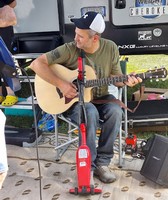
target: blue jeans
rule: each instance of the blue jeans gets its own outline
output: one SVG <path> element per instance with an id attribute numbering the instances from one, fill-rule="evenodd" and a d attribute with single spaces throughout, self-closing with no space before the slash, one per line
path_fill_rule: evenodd
<path id="1" fill-rule="evenodd" d="M 103 104 L 93 104 L 89 102 L 90 103 L 85 103 L 85 108 L 87 119 L 86 124 L 87 122 L 87 146 L 90 148 L 92 161 L 92 167 L 97 166 L 108 166 L 113 156 L 113 146 L 116 138 L 119 132 L 121 124 L 123 111 L 122 110 L 120 106 L 116 103 L 112 102 Z M 69 110 L 65 112 L 65 116 L 69 117 L 72 121 L 78 124 L 79 124 L 79 120 L 80 118 L 79 113 L 81 105 L 79 103 L 75 103 Z M 100 136 L 98 140 L 98 146 L 96 146 L 96 131 L 99 126 L 101 128 L 101 132 Z M 101 99 L 105 99 L 114 98 L 114 96 L 110 95 L 108 95 Z"/>

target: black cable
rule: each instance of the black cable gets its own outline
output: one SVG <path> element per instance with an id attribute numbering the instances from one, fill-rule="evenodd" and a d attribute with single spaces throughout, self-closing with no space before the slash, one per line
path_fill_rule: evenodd
<path id="1" fill-rule="evenodd" d="M 37 161 L 38 165 L 39 177 L 40 195 L 40 200 L 42 200 L 42 181 L 41 170 L 39 156 L 38 141 L 38 134 L 37 123 L 36 112 L 34 100 L 34 94 L 30 79 L 28 74 L 25 69 L 24 69 L 21 67 L 17 66 L 16 68 L 17 68 L 24 72 L 28 80 L 29 85 L 32 99 L 32 107 L 34 119 L 34 126 L 36 138 L 36 149 Z"/>

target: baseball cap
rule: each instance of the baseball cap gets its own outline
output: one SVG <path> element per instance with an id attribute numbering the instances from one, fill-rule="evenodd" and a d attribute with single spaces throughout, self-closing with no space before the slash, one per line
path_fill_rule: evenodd
<path id="1" fill-rule="evenodd" d="M 96 12 L 90 11 L 91 12 L 87 12 L 80 18 L 71 18 L 71 20 L 75 25 L 77 28 L 82 29 L 90 29 L 97 32 L 97 33 L 101 33 L 100 34 L 104 32 L 105 28 L 105 23 L 102 15 L 101 14 Z"/>

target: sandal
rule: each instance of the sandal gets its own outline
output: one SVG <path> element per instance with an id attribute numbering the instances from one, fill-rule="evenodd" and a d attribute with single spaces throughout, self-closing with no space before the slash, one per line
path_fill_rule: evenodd
<path id="1" fill-rule="evenodd" d="M 2 103 L 5 99 L 5 97 L 4 96 L 0 96 L 0 103 Z"/>
<path id="2" fill-rule="evenodd" d="M 13 96 L 7 95 L 5 100 L 2 102 L 2 106 L 8 106 L 6 107 L 11 106 L 17 103 L 18 101 L 18 97 L 17 96 Z"/>

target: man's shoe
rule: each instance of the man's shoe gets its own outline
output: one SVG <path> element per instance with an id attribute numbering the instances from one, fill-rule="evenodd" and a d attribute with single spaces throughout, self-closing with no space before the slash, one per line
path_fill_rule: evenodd
<path id="1" fill-rule="evenodd" d="M 116 179 L 116 177 L 114 173 L 110 171 L 111 170 L 107 167 L 109 166 L 97 166 L 97 167 L 94 172 L 94 176 L 95 174 L 102 182 L 107 183 L 111 183 L 115 181 Z"/>

